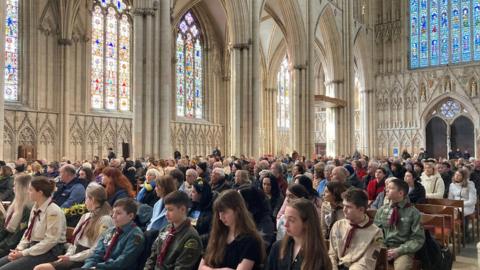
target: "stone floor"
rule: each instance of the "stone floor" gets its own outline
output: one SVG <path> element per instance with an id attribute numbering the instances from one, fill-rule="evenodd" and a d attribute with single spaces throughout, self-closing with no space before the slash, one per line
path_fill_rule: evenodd
<path id="1" fill-rule="evenodd" d="M 456 260 L 453 264 L 453 268 L 451 269 L 458 270 L 479 270 L 480 268 L 478 264 L 478 259 L 477 257 L 478 255 L 476 247 L 476 244 L 472 243 L 465 245 L 465 248 L 462 248 L 460 254 L 458 254 Z"/>

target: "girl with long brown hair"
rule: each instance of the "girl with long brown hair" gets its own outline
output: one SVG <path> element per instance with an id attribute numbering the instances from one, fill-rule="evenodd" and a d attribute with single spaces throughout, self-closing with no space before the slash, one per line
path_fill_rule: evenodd
<path id="1" fill-rule="evenodd" d="M 268 258 L 268 262 L 266 268 L 268 270 L 281 270 L 285 269 L 300 270 L 331 270 L 332 266 L 329 258 L 328 253 L 320 227 L 318 214 L 315 207 L 309 199 L 299 198 L 291 201 L 287 206 L 285 211 L 286 221 L 285 225 L 287 233 L 284 238 L 273 245 Z"/>
<path id="2" fill-rule="evenodd" d="M 86 196 L 85 205 L 89 212 L 83 215 L 74 230 L 72 239 L 69 239 L 72 243 L 65 254 L 58 257 L 56 261 L 39 265 L 34 268 L 34 270 L 64 270 L 78 268 L 83 266 L 85 259 L 92 255 L 99 239 L 104 231 L 113 226 L 113 222 L 111 216 L 111 207 L 108 203 L 105 189 L 100 185 L 96 183 L 90 183 L 86 190 Z"/>
<path id="3" fill-rule="evenodd" d="M 212 222 L 212 228 L 206 252 L 199 266 L 199 270 L 206 270 L 222 268 L 250 270 L 253 269 L 260 269 L 265 256 L 265 250 L 260 236 L 256 229 L 255 224 L 247 209 L 245 202 L 239 193 L 233 190 L 229 190 L 221 193 L 214 202 L 213 208 L 214 212 Z"/>
<path id="4" fill-rule="evenodd" d="M 105 187 L 107 194 L 108 201 L 110 205 L 114 205 L 115 201 L 122 198 L 128 198 L 126 197 L 134 198 L 135 193 L 131 184 L 129 180 L 122 173 L 119 169 L 112 167 L 106 167 L 103 171 L 103 180 L 102 182 Z"/>

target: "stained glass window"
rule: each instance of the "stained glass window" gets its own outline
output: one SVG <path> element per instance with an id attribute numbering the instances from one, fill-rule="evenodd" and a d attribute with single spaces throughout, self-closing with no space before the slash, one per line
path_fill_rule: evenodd
<path id="1" fill-rule="evenodd" d="M 459 103 L 453 100 L 448 100 L 440 106 L 440 114 L 447 118 L 452 118 L 454 117 L 461 112 L 461 107 Z"/>
<path id="2" fill-rule="evenodd" d="M 277 85 L 278 89 L 277 100 L 277 127 L 280 129 L 290 129 L 290 74 L 288 68 L 288 60 L 286 56 L 281 64 L 280 69 L 277 75 Z"/>
<path id="3" fill-rule="evenodd" d="M 5 61 L 4 74 L 5 78 L 4 83 L 4 95 L 6 101 L 18 101 L 18 50 L 19 28 L 19 24 L 18 20 L 19 14 L 19 0 L 6 0 L 6 15 L 5 42 Z"/>
<path id="4" fill-rule="evenodd" d="M 178 32 L 176 42 L 176 104 L 177 116 L 191 118 L 201 119 L 203 116 L 203 84 L 202 53 L 201 33 L 195 17 L 188 11 L 178 25 Z"/>
<path id="5" fill-rule="evenodd" d="M 131 55 L 130 51 L 131 37 L 131 27 L 126 4 L 121 0 L 97 0 L 92 13 L 92 40 L 91 83 L 91 104 L 93 109 L 100 109 L 130 111 L 131 81 Z"/>
<path id="6" fill-rule="evenodd" d="M 410 68 L 414 69 L 423 67 L 462 63 L 480 60 L 480 0 L 410 0 L 410 50 L 409 54 Z"/>

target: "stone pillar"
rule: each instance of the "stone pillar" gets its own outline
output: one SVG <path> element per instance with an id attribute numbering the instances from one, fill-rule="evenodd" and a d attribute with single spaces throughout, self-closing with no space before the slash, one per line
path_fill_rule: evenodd
<path id="1" fill-rule="evenodd" d="M 60 85 L 58 94 L 60 110 L 59 120 L 60 124 L 59 131 L 59 154 L 61 155 L 56 157 L 59 158 L 68 154 L 69 133 L 70 129 L 69 122 L 69 116 L 71 109 L 73 82 L 74 71 L 75 69 L 71 67 L 74 57 L 71 53 L 72 38 L 73 30 L 79 10 L 81 2 L 77 1 L 58 0 L 52 3 L 58 11 L 58 17 L 59 33 L 58 42 L 60 55 L 58 78 L 57 76 Z"/>
<path id="2" fill-rule="evenodd" d="M 232 155 L 238 156 L 242 154 L 241 143 L 241 123 L 242 119 L 241 114 L 241 81 L 242 77 L 241 60 L 241 54 L 242 50 L 240 46 L 233 46 L 231 52 L 231 81 L 229 106 L 231 111 L 229 120 L 230 124 L 230 133 L 231 143 L 230 150 Z"/>
<path id="3" fill-rule="evenodd" d="M 144 142 L 145 128 L 143 108 L 145 91 L 143 86 L 144 74 L 144 68 L 143 61 L 145 60 L 143 43 L 144 35 L 144 29 L 143 25 L 144 21 L 143 14 L 140 12 L 139 1 L 134 1 L 133 20 L 133 31 L 134 35 L 133 50 L 133 100 L 133 114 L 134 112 L 132 132 L 133 139 L 132 156 L 136 158 L 144 156 L 145 154 Z"/>
<path id="4" fill-rule="evenodd" d="M 253 94 L 252 101 L 252 117 L 253 119 L 252 124 L 252 128 L 250 133 L 251 139 L 251 155 L 256 158 L 259 156 L 261 135 L 260 132 L 260 123 L 262 111 L 261 108 L 261 93 L 259 77 L 260 77 L 260 43 L 259 39 L 260 25 L 260 11 L 261 1 L 256 0 L 252 0 L 251 7 L 252 5 L 252 90 Z"/>
<path id="5" fill-rule="evenodd" d="M 315 33 L 316 19 L 313 0 L 308 0 L 308 25 L 307 30 L 308 44 L 308 61 L 307 80 L 308 84 L 306 88 L 307 92 L 305 96 L 305 110 L 306 114 L 305 121 L 305 130 L 304 153 L 307 158 L 310 158 L 315 151 L 314 133 L 315 131 L 315 118 L 314 97 L 316 89 L 314 88 L 316 87 L 314 69 L 314 60 L 315 54 L 314 50 L 315 38 Z"/>
<path id="6" fill-rule="evenodd" d="M 4 58 L 5 31 L 5 27 L 6 5 L 6 1 L 0 1 L 0 44 L 2 44 L 0 47 L 0 67 L 2 68 L 2 72 L 0 76 L 0 159 L 3 160 L 4 158 L 4 150 L 3 152 L 4 144 L 4 108 L 5 110 L 4 103 L 4 80 L 3 69 L 5 65 L 4 63 L 5 57 Z"/>
<path id="7" fill-rule="evenodd" d="M 374 152 L 374 144 L 373 140 L 375 135 L 375 129 L 374 122 L 375 124 L 374 106 L 374 94 L 373 89 L 360 89 L 360 109 L 361 113 L 360 128 L 360 136 L 362 140 L 361 143 L 362 148 L 358 150 L 369 156 L 373 156 Z"/>
<path id="8" fill-rule="evenodd" d="M 160 158 L 169 158 L 173 157 L 173 152 L 172 148 L 170 123 L 172 119 L 172 81 L 172 71 L 171 67 L 172 63 L 172 23 L 170 6 L 171 8 L 171 0 L 162 0 L 160 3 L 160 28 L 161 46 L 160 44 L 161 52 L 160 57 L 161 61 L 160 70 L 161 77 L 160 84 L 160 104 L 159 102 L 160 110 L 160 130 L 154 132 L 159 134 L 160 140 L 160 150 L 159 152 Z"/>

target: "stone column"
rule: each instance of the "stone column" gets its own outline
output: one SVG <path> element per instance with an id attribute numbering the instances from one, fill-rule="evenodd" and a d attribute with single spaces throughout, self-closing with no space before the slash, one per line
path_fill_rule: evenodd
<path id="1" fill-rule="evenodd" d="M 261 138 L 260 133 L 260 123 L 262 111 L 261 108 L 261 93 L 259 77 L 260 77 L 260 43 L 259 39 L 260 23 L 260 7 L 263 1 L 256 0 L 252 0 L 251 4 L 252 8 L 252 90 L 253 94 L 252 105 L 253 108 L 251 113 L 253 118 L 252 129 L 250 133 L 251 139 L 251 155 L 256 158 L 260 155 L 260 143 Z"/>
<path id="2" fill-rule="evenodd" d="M 4 103 L 4 77 L 3 70 L 0 76 L 0 159 L 3 160 L 4 158 L 4 150 L 3 152 L 4 144 L 4 108 L 5 110 Z M 6 5 L 6 1 L 0 1 L 0 44 L 2 44 L 0 47 L 0 67 L 4 68 L 5 64 L 4 63 L 5 58 L 4 55 L 4 48 L 3 44 L 5 44 L 5 27 Z"/>
<path id="3" fill-rule="evenodd" d="M 171 138 L 171 132 L 170 123 L 172 119 L 171 101 L 172 99 L 172 71 L 171 67 L 172 63 L 172 23 L 170 6 L 171 8 L 171 0 L 162 0 L 160 3 L 160 28 L 161 46 L 160 44 L 161 51 L 160 58 L 161 62 L 160 69 L 161 78 L 160 83 L 160 100 L 159 104 L 160 108 L 160 130 L 154 133 L 158 132 L 158 136 L 160 137 L 160 148 L 159 150 L 160 158 L 171 158 L 173 154 Z"/>
<path id="4" fill-rule="evenodd" d="M 134 112 L 132 132 L 133 138 L 132 156 L 136 158 L 146 155 L 144 146 L 145 136 L 144 110 L 143 109 L 145 92 L 143 87 L 144 73 L 144 68 L 143 61 L 145 60 L 143 43 L 144 35 L 144 18 L 142 13 L 140 12 L 139 1 L 134 1 L 133 20 L 133 32 L 134 33 L 133 52 L 133 114 Z"/>
<path id="5" fill-rule="evenodd" d="M 314 59 L 315 55 L 314 51 L 316 18 L 313 6 L 314 5 L 313 0 L 308 0 L 308 25 L 307 29 L 308 45 L 308 61 L 307 80 L 308 84 L 306 90 L 307 90 L 305 104 L 306 108 L 305 109 L 306 114 L 305 129 L 306 134 L 305 136 L 304 149 L 306 157 L 309 158 L 315 151 L 314 133 L 315 129 L 315 124 L 314 126 L 315 119 L 314 96 L 316 90 L 315 87 L 316 87 L 314 69 Z"/>
<path id="6" fill-rule="evenodd" d="M 361 118 L 360 122 L 361 142 L 362 149 L 358 150 L 369 156 L 373 156 L 374 152 L 373 143 L 373 139 L 375 135 L 375 128 L 374 123 L 375 120 L 373 103 L 374 101 L 374 94 L 373 89 L 360 89 L 360 104 Z"/>
<path id="7" fill-rule="evenodd" d="M 72 94 L 71 92 L 73 88 L 72 85 L 75 80 L 71 79 L 74 75 L 73 73 L 75 69 L 71 67 L 74 57 L 71 53 L 72 38 L 73 30 L 79 10 L 81 2 L 77 1 L 58 0 L 52 3 L 58 11 L 58 17 L 59 33 L 58 42 L 60 54 L 58 79 L 60 85 L 58 95 L 60 103 L 60 113 L 59 118 L 60 122 L 59 133 L 60 142 L 59 153 L 60 154 L 57 158 L 67 155 L 68 151 L 69 135 L 70 131 L 69 122 L 69 116 L 71 109 Z"/>

